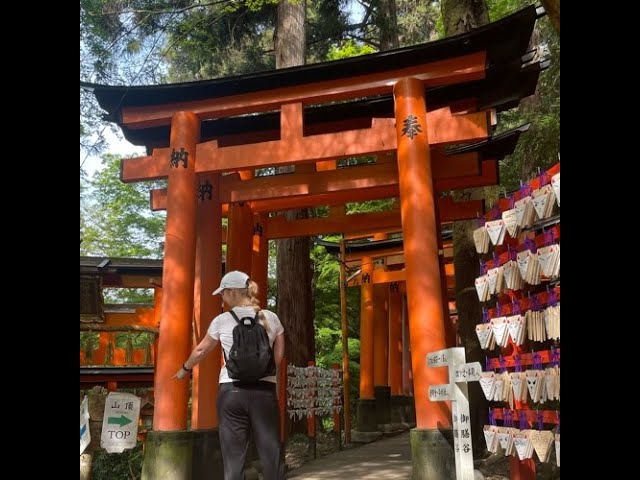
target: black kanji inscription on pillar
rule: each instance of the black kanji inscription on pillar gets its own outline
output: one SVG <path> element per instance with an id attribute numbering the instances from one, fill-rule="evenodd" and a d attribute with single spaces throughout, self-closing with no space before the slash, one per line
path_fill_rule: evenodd
<path id="1" fill-rule="evenodd" d="M 200 201 L 204 201 L 205 200 L 205 196 L 208 196 L 208 200 L 212 200 L 212 184 L 208 181 L 210 180 L 206 180 L 204 183 L 200 183 L 198 189 L 198 197 Z"/>
<path id="2" fill-rule="evenodd" d="M 184 162 L 183 163 L 183 167 L 187 169 L 188 153 L 182 146 L 179 152 L 172 148 L 170 163 L 170 168 L 177 168 L 180 161 Z"/>
<path id="3" fill-rule="evenodd" d="M 402 135 L 407 136 L 412 140 L 419 133 L 423 131 L 417 117 L 411 114 L 403 121 L 403 126 Z"/>

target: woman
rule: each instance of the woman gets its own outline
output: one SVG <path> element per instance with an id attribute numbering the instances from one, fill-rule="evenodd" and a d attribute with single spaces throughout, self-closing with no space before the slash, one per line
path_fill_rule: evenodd
<path id="1" fill-rule="evenodd" d="M 220 370 L 217 406 L 219 421 L 219 433 L 225 480 L 244 480 L 244 466 L 249 440 L 249 430 L 251 430 L 263 470 L 264 480 L 282 480 L 284 476 L 284 466 L 281 460 L 281 445 L 279 435 L 279 414 L 276 391 L 276 375 L 265 376 L 255 383 L 241 383 L 229 377 L 225 363 Z M 273 349 L 275 366 L 279 366 L 284 354 L 284 329 L 276 314 L 268 310 L 261 310 L 257 299 L 258 285 L 244 273 L 239 271 L 232 271 L 223 276 L 219 288 L 212 293 L 222 295 L 223 302 L 241 319 L 245 317 L 254 317 L 258 312 L 258 321 L 266 330 L 270 344 Z M 226 359 L 233 344 L 233 330 L 238 323 L 228 311 L 214 318 L 205 337 L 197 346 L 174 377 L 180 381 L 189 375 L 194 365 L 198 363 L 221 342 Z"/>

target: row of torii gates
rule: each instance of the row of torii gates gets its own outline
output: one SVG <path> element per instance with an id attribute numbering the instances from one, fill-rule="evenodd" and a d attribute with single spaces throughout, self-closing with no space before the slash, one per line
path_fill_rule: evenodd
<path id="1" fill-rule="evenodd" d="M 194 451 L 191 432 L 187 432 L 189 383 L 170 379 L 192 349 L 192 317 L 199 337 L 220 310 L 220 297 L 211 295 L 221 278 L 222 216 L 228 217 L 226 269 L 246 270 L 261 287 L 267 285 L 268 239 L 329 233 L 402 232 L 404 268 L 400 273 L 386 272 L 387 279 L 405 280 L 416 428 L 411 431 L 414 479 L 451 479 L 455 473 L 450 406 L 428 400 L 428 385 L 448 383 L 446 369 L 427 369 L 426 354 L 451 346 L 444 284 L 439 224 L 474 217 L 483 210 L 477 202 L 454 202 L 440 193 L 498 183 L 498 160 L 512 151 L 523 128 L 490 139 L 498 111 L 515 107 L 521 98 L 534 93 L 539 74 L 547 65 L 528 46 L 534 23 L 545 11 L 532 6 L 468 33 L 430 43 L 355 58 L 207 81 L 168 85 L 126 87 L 85 84 L 132 143 L 146 146 L 151 155 L 122 161 L 121 177 L 124 182 L 168 178 L 166 190 L 152 191 L 152 208 L 167 210 L 158 353 L 156 361 L 154 431 L 147 437 L 143 478 L 184 479 L 208 469 L 187 460 L 207 462 L 216 456 Z M 380 338 L 384 337 L 376 323 L 373 290 L 376 277 L 372 262 L 362 261 L 362 268 L 374 281 L 362 283 L 360 400 L 356 430 L 371 431 L 370 413 L 375 409 L 374 385 L 389 386 L 389 375 L 375 368 Z M 209 446 L 217 442 L 215 401 L 221 356 L 211 354 L 193 371 L 191 431 L 210 433 Z M 399 196 L 400 211 L 345 216 L 344 203 Z M 328 217 L 289 221 L 275 211 L 330 205 Z M 295 174 L 256 176 L 255 169 L 295 164 Z M 340 158 L 375 155 L 375 163 L 364 166 L 337 166 Z"/>

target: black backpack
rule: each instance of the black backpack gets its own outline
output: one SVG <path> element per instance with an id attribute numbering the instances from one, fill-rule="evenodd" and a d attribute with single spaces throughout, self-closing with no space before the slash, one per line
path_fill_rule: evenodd
<path id="1" fill-rule="evenodd" d="M 229 377 L 233 380 L 248 383 L 254 383 L 266 376 L 275 375 L 276 371 L 273 352 L 268 335 L 263 325 L 258 322 L 258 313 L 253 317 L 244 317 L 240 320 L 232 309 L 228 312 L 233 316 L 237 323 L 233 330 L 233 344 L 227 357 L 225 353 L 225 363 Z"/>

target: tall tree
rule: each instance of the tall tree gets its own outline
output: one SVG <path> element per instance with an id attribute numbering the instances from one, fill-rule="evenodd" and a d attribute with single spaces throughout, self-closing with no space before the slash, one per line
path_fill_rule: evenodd
<path id="1" fill-rule="evenodd" d="M 472 29 L 485 24 L 489 22 L 489 14 L 487 5 L 485 0 L 441 0 L 442 17 L 446 36 L 450 36 L 468 32 Z"/>
<path id="2" fill-rule="evenodd" d="M 277 244 L 277 312 L 287 332 L 285 352 L 290 362 L 299 366 L 307 366 L 307 361 L 315 359 L 312 288 L 312 265 L 310 259 L 310 237 L 296 237 L 279 240 Z M 283 0 L 278 4 L 277 26 L 275 34 L 275 48 L 276 68 L 285 68 L 304 64 L 306 43 L 305 30 L 306 0 Z M 303 209 L 284 212 L 288 220 L 308 218 L 308 211 Z"/>
<path id="3" fill-rule="evenodd" d="M 559 37 L 560 34 L 560 0 L 541 0 L 544 7 L 546 11 L 552 25 Z"/>
<path id="4" fill-rule="evenodd" d="M 475 225 L 473 221 L 454 222 L 453 238 L 456 303 L 459 334 L 465 347 L 467 362 L 481 361 L 483 365 L 484 355 L 475 332 L 475 326 L 483 316 L 474 285 L 475 279 L 479 274 L 479 263 L 472 235 Z M 445 36 L 450 36 L 466 32 L 489 22 L 488 11 L 485 0 L 441 0 Z M 487 424 L 487 402 L 478 382 L 472 382 L 469 387 L 474 454 L 479 455 L 483 449 L 479 446 L 484 445 L 482 426 Z M 467 193 L 473 198 L 481 198 L 482 190 L 477 189 Z"/>
<path id="5" fill-rule="evenodd" d="M 162 254 L 162 243 L 165 221 L 163 213 L 149 212 L 149 189 L 162 186 L 164 182 L 124 184 L 119 178 L 120 156 L 105 154 L 102 161 L 103 169 L 96 172 L 90 184 L 81 188 L 81 234 L 80 255 L 87 255 L 145 258 L 160 258 Z M 85 195 L 86 190 L 92 191 Z"/>
<path id="6" fill-rule="evenodd" d="M 380 32 L 380 50 L 384 51 L 398 48 L 399 44 L 399 37 L 397 17 L 396 0 L 376 0 L 372 3 L 375 10 L 374 21 Z"/>
<path id="7" fill-rule="evenodd" d="M 513 191 L 518 188 L 520 181 L 532 179 L 538 168 L 545 169 L 558 161 L 558 154 L 560 147 L 560 41 L 559 36 L 552 27 L 553 20 L 549 15 L 537 21 L 533 31 L 529 48 L 537 51 L 538 58 L 545 57 L 550 60 L 549 66 L 540 76 L 535 93 L 521 101 L 519 107 L 498 114 L 498 133 L 531 122 L 531 127 L 527 133 L 521 137 L 514 153 L 500 162 L 500 171 L 501 187 L 507 191 Z M 524 0 L 489 0 L 488 4 L 492 21 L 535 2 Z"/>

